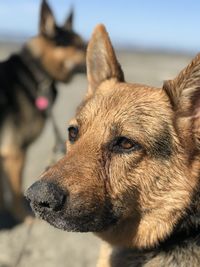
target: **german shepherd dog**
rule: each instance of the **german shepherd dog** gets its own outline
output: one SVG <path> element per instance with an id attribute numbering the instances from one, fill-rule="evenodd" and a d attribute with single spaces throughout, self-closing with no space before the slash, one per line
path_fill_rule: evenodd
<path id="1" fill-rule="evenodd" d="M 98 267 L 137 267 L 141 266 L 150 267 L 200 267 L 200 185 L 199 181 L 200 165 L 200 55 L 196 56 L 190 64 L 173 80 L 166 81 L 162 88 L 157 88 L 135 83 L 131 84 L 126 83 L 123 74 L 104 26 L 97 26 L 89 43 L 86 59 L 87 64 L 88 90 L 86 97 L 78 108 L 74 119 L 70 122 L 67 146 L 68 153 L 52 167 L 41 175 L 40 179 L 29 188 L 26 194 L 36 215 L 47 221 L 54 226 L 63 230 L 86 232 L 93 232 L 109 244 L 103 248 Z"/>
<path id="2" fill-rule="evenodd" d="M 13 55 L 6 61 L 0 63 L 0 160 L 0 201 L 1 209 L 5 209 L 5 197 L 3 193 L 3 176 L 7 176 L 9 186 L 12 193 L 12 203 L 10 204 L 12 212 L 18 220 L 24 219 L 25 213 L 22 204 L 22 190 L 21 181 L 27 148 L 39 135 L 44 127 L 45 122 L 51 110 L 56 97 L 56 81 L 62 81 L 67 82 L 75 72 L 81 71 L 85 65 L 85 44 L 81 37 L 73 31 L 72 25 L 73 23 L 73 14 L 72 11 L 62 27 L 57 26 L 52 12 L 46 1 L 43 1 L 41 6 L 40 29 L 40 34 L 27 42 L 19 53 Z"/>

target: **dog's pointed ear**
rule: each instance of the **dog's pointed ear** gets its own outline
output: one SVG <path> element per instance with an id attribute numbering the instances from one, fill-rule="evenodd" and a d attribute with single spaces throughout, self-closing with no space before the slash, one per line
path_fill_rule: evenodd
<path id="1" fill-rule="evenodd" d="M 186 68 L 181 71 L 177 77 L 173 80 L 165 81 L 163 87 L 170 99 L 173 108 L 176 113 L 177 118 L 184 120 L 184 124 L 190 125 L 190 129 L 193 134 L 193 138 L 200 144 L 200 54 L 198 54 Z"/>
<path id="2" fill-rule="evenodd" d="M 94 92 L 97 88 L 103 81 L 108 80 L 114 78 L 118 81 L 124 82 L 124 76 L 120 65 L 117 60 L 115 53 L 108 35 L 104 26 L 100 24 L 95 29 L 92 36 L 88 46 L 86 59 L 87 63 L 87 74 L 89 85 L 89 92 Z"/>
<path id="3" fill-rule="evenodd" d="M 73 27 L 74 14 L 74 10 L 73 7 L 72 7 L 68 16 L 64 24 L 64 29 L 69 30 L 67 31 L 72 31 Z"/>
<path id="4" fill-rule="evenodd" d="M 53 13 L 46 0 L 43 0 L 41 5 L 40 18 L 40 33 L 46 35 L 44 36 L 53 37 L 55 34 L 56 28 L 56 24 L 55 19 Z"/>

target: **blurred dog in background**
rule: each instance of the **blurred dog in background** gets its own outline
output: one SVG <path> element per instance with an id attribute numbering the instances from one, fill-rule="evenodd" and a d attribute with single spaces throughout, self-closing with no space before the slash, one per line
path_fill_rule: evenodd
<path id="1" fill-rule="evenodd" d="M 22 221 L 26 215 L 26 211 L 24 207 L 22 193 L 22 173 L 25 162 L 26 152 L 28 147 L 40 134 L 50 113 L 56 98 L 56 81 L 68 82 L 74 73 L 84 71 L 85 67 L 85 50 L 86 46 L 82 38 L 73 29 L 73 12 L 70 13 L 64 24 L 60 27 L 57 25 L 53 14 L 47 2 L 43 1 L 41 5 L 40 24 L 40 30 L 38 35 L 27 42 L 18 54 L 14 54 L 6 61 L 0 63 L 0 207 L 1 211 L 5 210 L 9 210 L 18 221 Z M 8 185 L 12 196 L 11 201 L 6 204 L 4 191 L 5 185 Z"/>

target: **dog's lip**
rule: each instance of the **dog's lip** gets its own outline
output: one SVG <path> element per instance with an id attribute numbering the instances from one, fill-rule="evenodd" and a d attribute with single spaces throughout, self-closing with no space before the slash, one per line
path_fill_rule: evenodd
<path id="1" fill-rule="evenodd" d="M 65 217 L 63 213 L 61 212 L 53 212 L 49 210 L 43 210 L 39 208 L 36 206 L 31 205 L 32 209 L 33 209 L 36 216 L 36 217 L 45 221 L 54 227 L 61 230 L 66 231 L 70 231 L 77 232 L 77 228 L 75 227 L 71 228 L 70 226 L 69 228 L 69 224 L 68 222 L 69 218 Z M 89 231 L 84 231 L 86 232 L 90 231 L 88 230 Z"/>
<path id="2" fill-rule="evenodd" d="M 31 207 L 34 212 L 36 217 L 46 221 L 47 222 L 51 225 L 58 229 L 66 231 L 77 232 L 100 232 L 104 231 L 110 227 L 112 225 L 117 223 L 117 222 L 116 218 L 111 220 L 110 220 L 108 224 L 102 223 L 103 221 L 95 214 L 85 214 L 81 216 L 79 216 L 69 215 L 65 214 L 65 210 L 59 211 L 53 211 L 49 209 L 44 209 L 38 206 L 36 203 L 32 202 Z"/>

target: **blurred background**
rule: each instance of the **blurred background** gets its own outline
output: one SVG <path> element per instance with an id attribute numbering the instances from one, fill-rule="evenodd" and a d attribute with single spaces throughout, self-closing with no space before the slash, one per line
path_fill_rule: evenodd
<path id="1" fill-rule="evenodd" d="M 130 48 L 168 50 L 185 52 L 198 51 L 200 42 L 199 27 L 199 18 L 200 2 L 197 0 L 190 1 L 186 0 L 164 1 L 154 0 L 149 1 L 145 0 L 136 1 L 122 0 L 117 1 L 112 0 L 108 1 L 104 0 L 98 1 L 82 0 L 49 0 L 59 23 L 63 22 L 67 14 L 67 10 L 72 6 L 75 10 L 76 15 L 75 28 L 87 39 L 89 38 L 94 25 L 101 22 L 106 24 L 115 45 L 124 48 Z M 0 31 L 2 40 L 23 40 L 36 34 L 38 30 L 38 17 L 40 5 L 40 0 L 1 0 L 0 5 Z"/>
<path id="2" fill-rule="evenodd" d="M 131 1 L 127 0 L 104 0 L 98 1 L 82 0 L 48 0 L 58 23 L 63 23 L 72 6 L 75 14 L 74 28 L 84 39 L 88 40 L 95 25 L 99 23 L 105 24 L 112 40 L 119 60 L 122 66 L 127 81 L 146 83 L 156 86 L 161 86 L 163 80 L 173 78 L 182 68 L 186 66 L 194 55 L 200 51 L 200 36 L 199 32 L 200 20 L 199 14 L 200 6 L 200 1 L 176 0 L 172 1 L 148 0 Z M 97 238 L 90 234 L 67 233 L 53 228 L 46 223 L 37 220 L 31 229 L 27 224 L 21 224 L 9 230 L 1 229 L 0 234 L 0 267 L 25 267 L 30 266 L 47 267 L 90 267 L 95 266 L 100 242 Z M 40 0 L 0 0 L 0 59 L 4 60 L 13 53 L 19 51 L 23 43 L 38 32 Z M 59 84 L 58 98 L 53 110 L 60 130 L 65 139 L 67 136 L 67 123 L 74 113 L 77 105 L 86 91 L 87 83 L 85 75 L 78 74 L 74 77 L 70 84 Z M 47 123 L 43 132 L 30 148 L 24 174 L 23 187 L 25 189 L 34 182 L 47 165 L 52 152 L 54 138 L 51 124 Z"/>

